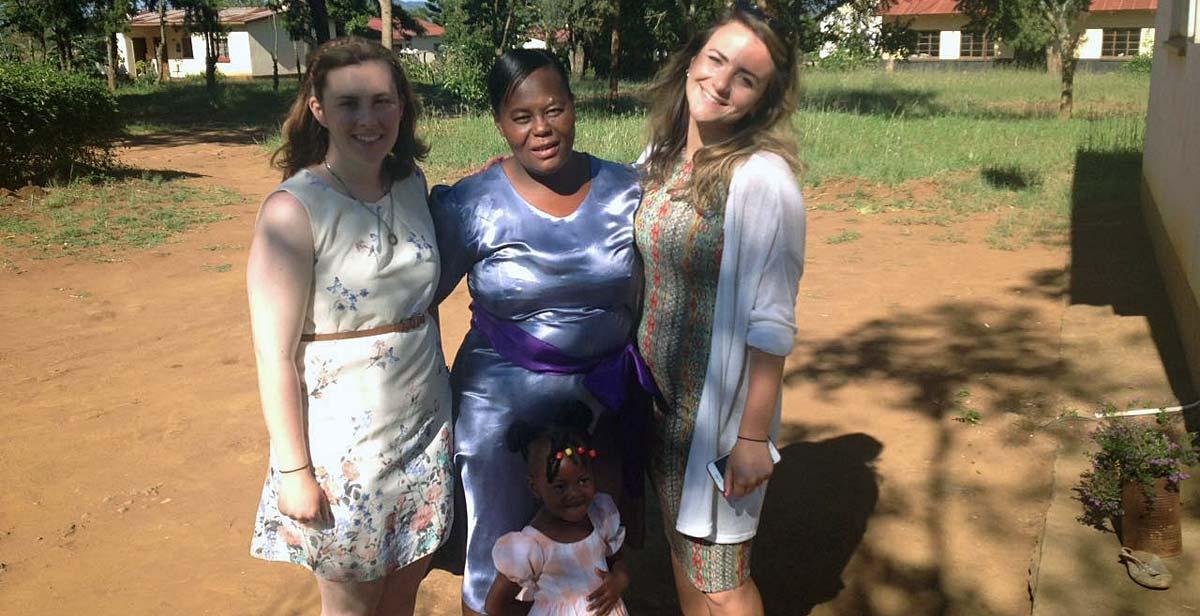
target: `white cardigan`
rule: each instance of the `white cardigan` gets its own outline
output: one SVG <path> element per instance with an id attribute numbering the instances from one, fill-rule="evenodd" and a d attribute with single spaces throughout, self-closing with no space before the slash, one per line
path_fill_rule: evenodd
<path id="1" fill-rule="evenodd" d="M 789 355 L 796 334 L 795 305 L 803 265 L 805 242 L 805 214 L 801 193 L 793 172 L 780 156 L 762 151 L 753 155 L 733 173 L 726 204 L 723 233 L 724 241 L 713 320 L 711 349 L 685 475 L 676 529 L 683 534 L 717 543 L 739 543 L 754 537 L 765 493 L 765 485 L 746 496 L 728 501 L 718 492 L 705 466 L 735 446 L 747 394 L 747 346 L 776 356 Z M 778 434 L 781 402 L 777 399 L 770 429 L 772 439 Z"/>

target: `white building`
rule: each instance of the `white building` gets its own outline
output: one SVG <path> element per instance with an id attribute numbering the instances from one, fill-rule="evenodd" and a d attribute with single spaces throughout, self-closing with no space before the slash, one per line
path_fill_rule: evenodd
<path id="1" fill-rule="evenodd" d="M 1200 0 L 1164 0 L 1155 23 L 1160 42 L 1154 54 L 1143 161 L 1142 204 L 1160 268 L 1174 311 L 1193 383 L 1200 384 L 1200 172 L 1200 84 Z"/>
<path id="2" fill-rule="evenodd" d="M 279 73 L 295 74 L 305 61 L 308 51 L 307 42 L 289 40 L 282 15 L 275 15 L 270 9 L 256 7 L 222 8 L 218 18 L 227 31 L 218 37 L 217 70 L 224 75 L 247 77 L 268 76 L 272 74 L 272 50 L 278 49 Z M 205 72 L 205 44 L 203 36 L 186 31 L 183 9 L 166 11 L 166 47 L 170 77 L 201 75 Z M 135 75 L 138 71 L 137 62 L 144 62 L 148 70 L 154 70 L 157 65 L 155 54 L 160 38 L 160 15 L 156 12 L 144 12 L 133 17 L 126 32 L 117 34 L 119 59 L 128 74 Z"/>
<path id="3" fill-rule="evenodd" d="M 967 28 L 969 18 L 957 10 L 958 0 L 897 0 L 880 13 L 886 23 L 906 23 L 917 35 L 916 47 L 909 59 L 919 61 L 986 61 L 1013 57 L 1012 49 L 1001 41 L 994 40 L 980 32 L 973 32 Z M 1093 0 L 1084 24 L 1087 28 L 1076 56 L 1082 60 L 1101 62 L 1128 60 L 1153 48 L 1155 15 L 1158 0 Z"/>

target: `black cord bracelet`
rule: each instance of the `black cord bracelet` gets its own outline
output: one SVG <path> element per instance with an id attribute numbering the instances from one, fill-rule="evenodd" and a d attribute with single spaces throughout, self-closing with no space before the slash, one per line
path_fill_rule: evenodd
<path id="1" fill-rule="evenodd" d="M 770 439 L 757 439 L 753 438 L 745 437 L 739 434 L 737 437 L 737 439 L 760 443 L 767 443 Z"/>
<path id="2" fill-rule="evenodd" d="M 306 464 L 300 467 L 294 469 L 288 470 L 279 470 L 278 472 L 281 474 L 287 474 L 297 472 L 306 469 L 310 467 L 310 465 L 306 463 Z"/>

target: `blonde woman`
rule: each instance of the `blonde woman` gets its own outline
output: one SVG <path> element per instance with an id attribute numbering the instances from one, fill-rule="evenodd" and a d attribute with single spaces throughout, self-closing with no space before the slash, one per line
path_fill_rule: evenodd
<path id="1" fill-rule="evenodd" d="M 773 461 L 770 440 L 778 430 L 783 365 L 793 343 L 795 298 L 803 266 L 805 217 L 796 175 L 801 167 L 788 131 L 796 99 L 795 50 L 773 18 L 755 6 L 739 3 L 707 30 L 694 37 L 660 72 L 650 90 L 650 143 L 642 159 L 644 197 L 635 217 L 635 240 L 645 268 L 645 289 L 637 343 L 667 404 L 656 413 L 655 446 L 651 453 L 650 473 L 662 507 L 677 591 L 685 615 L 763 614 L 762 599 L 750 575 L 750 550 Z M 720 491 L 705 467 L 724 454 L 729 454 Z"/>

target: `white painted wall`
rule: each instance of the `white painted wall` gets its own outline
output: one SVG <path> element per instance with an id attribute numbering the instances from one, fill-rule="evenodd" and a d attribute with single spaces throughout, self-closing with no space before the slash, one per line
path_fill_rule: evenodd
<path id="1" fill-rule="evenodd" d="M 959 58 L 961 54 L 961 31 L 957 30 L 942 30 L 940 33 L 940 41 L 939 58 L 946 60 Z"/>
<path id="2" fill-rule="evenodd" d="M 1182 54 L 1173 48 L 1159 44 L 1154 53 L 1143 163 L 1144 179 L 1162 218 L 1173 251 L 1177 256 L 1194 297 L 1200 304 L 1200 172 L 1200 95 L 1200 34 L 1193 30 Z M 1172 10 L 1186 9 L 1186 3 L 1162 2 L 1156 22 L 1157 39 L 1164 42 L 1169 38 Z"/>
<path id="3" fill-rule="evenodd" d="M 275 44 L 271 18 L 250 22 L 246 27 L 249 39 L 250 59 L 252 74 L 257 77 L 272 76 L 272 50 Z M 295 47 L 289 38 L 282 19 L 278 23 L 278 51 L 279 73 L 292 75 L 296 74 L 296 52 L 293 50 L 298 48 L 301 64 L 306 62 L 307 44 L 302 42 Z"/>

